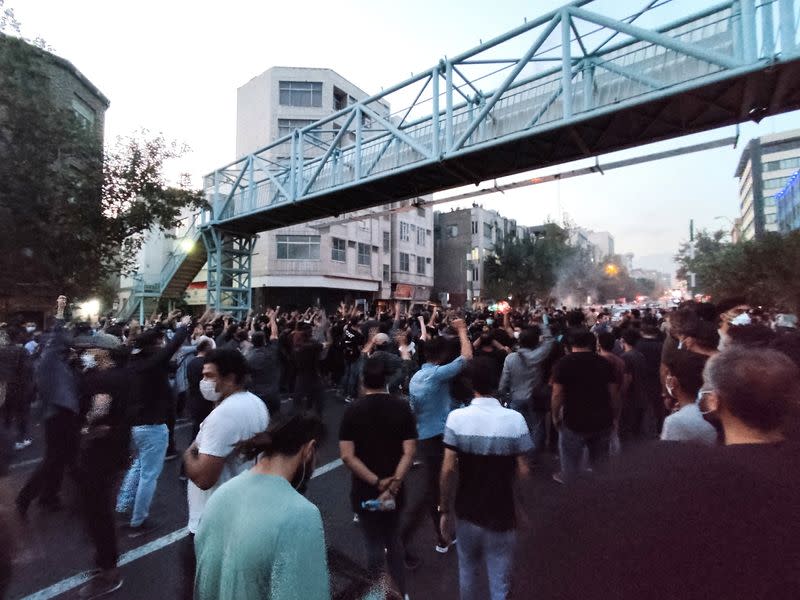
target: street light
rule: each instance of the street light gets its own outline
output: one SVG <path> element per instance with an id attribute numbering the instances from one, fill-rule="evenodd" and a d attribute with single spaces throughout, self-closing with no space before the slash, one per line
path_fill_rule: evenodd
<path id="1" fill-rule="evenodd" d="M 605 266 L 604 271 L 606 275 L 613 277 L 618 275 L 619 273 L 619 267 L 612 263 L 610 263 Z"/>
<path id="2" fill-rule="evenodd" d="M 189 253 L 193 250 L 194 246 L 194 242 L 190 239 L 189 238 L 185 238 L 180 242 L 180 246 L 183 251 L 188 254 Z"/>

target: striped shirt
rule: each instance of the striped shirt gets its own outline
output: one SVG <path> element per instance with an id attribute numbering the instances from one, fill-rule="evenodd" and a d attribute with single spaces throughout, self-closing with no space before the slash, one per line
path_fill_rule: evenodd
<path id="1" fill-rule="evenodd" d="M 444 446 L 457 452 L 459 457 L 459 474 L 455 505 L 456 517 L 495 531 L 506 531 L 515 528 L 513 485 L 517 456 L 532 449 L 532 442 L 526 422 L 520 413 L 503 407 L 495 398 L 474 398 L 469 406 L 452 411 L 447 418 L 444 435 Z"/>

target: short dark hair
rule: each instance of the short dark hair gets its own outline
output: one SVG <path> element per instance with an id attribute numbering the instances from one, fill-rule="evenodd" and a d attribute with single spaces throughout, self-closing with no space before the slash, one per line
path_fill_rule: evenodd
<path id="1" fill-rule="evenodd" d="M 386 385 L 386 370 L 385 363 L 379 357 L 369 357 L 364 363 L 362 373 L 362 381 L 365 388 L 374 389 L 383 389 Z"/>
<path id="2" fill-rule="evenodd" d="M 716 391 L 721 401 L 731 414 L 746 424 L 759 430 L 768 432 L 777 430 L 786 424 L 800 402 L 800 370 L 786 355 L 776 350 L 769 349 L 733 347 L 717 354 L 709 359 L 704 370 L 704 379 L 707 386 Z"/>
<path id="3" fill-rule="evenodd" d="M 574 348 L 585 348 L 594 349 L 596 343 L 596 339 L 595 335 L 585 328 L 572 328 L 567 335 L 567 346 Z"/>
<path id="4" fill-rule="evenodd" d="M 597 339 L 601 349 L 607 352 L 613 351 L 616 342 L 616 338 L 612 333 L 608 332 L 603 332 L 597 335 Z"/>
<path id="5" fill-rule="evenodd" d="M 320 442 L 324 434 L 324 427 L 320 417 L 313 413 L 306 412 L 289 416 L 278 415 L 275 420 L 271 421 L 266 431 L 257 434 L 249 440 L 239 443 L 236 447 L 237 451 L 247 460 L 252 460 L 261 455 L 272 456 L 276 455 L 291 456 L 295 455 L 304 445 L 313 440 Z"/>
<path id="6" fill-rule="evenodd" d="M 213 350 L 205 357 L 204 364 L 213 364 L 216 366 L 220 376 L 225 377 L 231 374 L 235 374 L 235 380 L 237 384 L 243 383 L 248 373 L 248 369 L 246 361 L 244 357 L 238 350 L 223 348 Z"/>
<path id="7" fill-rule="evenodd" d="M 664 365 L 668 369 L 669 373 L 677 379 L 683 391 L 694 398 L 703 385 L 703 371 L 708 358 L 704 355 L 686 350 L 678 350 L 671 353 L 665 358 Z"/>
<path id="8" fill-rule="evenodd" d="M 630 346 L 635 347 L 641 338 L 641 334 L 640 331 L 634 328 L 627 328 L 622 334 L 622 338 L 625 343 Z"/>
<path id="9" fill-rule="evenodd" d="M 539 343 L 541 334 L 541 330 L 538 326 L 534 326 L 523 328 L 519 337 L 519 344 L 521 348 L 533 349 L 537 347 Z"/>
<path id="10" fill-rule="evenodd" d="M 497 390 L 499 383 L 499 375 L 496 362 L 492 359 L 488 357 L 477 357 L 471 361 L 467 370 L 472 389 L 480 395 L 487 396 L 493 393 Z"/>
<path id="11" fill-rule="evenodd" d="M 263 331 L 258 331 L 252 334 L 251 341 L 254 347 L 264 347 L 266 343 L 266 337 Z"/>

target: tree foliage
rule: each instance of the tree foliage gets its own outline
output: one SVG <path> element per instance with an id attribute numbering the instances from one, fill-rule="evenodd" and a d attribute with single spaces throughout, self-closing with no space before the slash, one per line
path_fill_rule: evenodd
<path id="1" fill-rule="evenodd" d="M 691 255 L 690 244 L 682 244 L 676 257 L 680 267 L 677 275 L 685 278 L 691 272 L 695 273 L 695 290 L 717 299 L 736 296 L 745 296 L 750 304 L 768 306 L 800 313 L 800 280 L 797 276 L 797 269 L 800 264 L 800 230 L 783 234 L 768 232 L 758 239 L 733 244 L 726 241 L 724 232 L 701 231 L 696 235 L 694 259 Z"/>
<path id="2" fill-rule="evenodd" d="M 145 232 L 154 227 L 167 229 L 176 226 L 183 209 L 203 205 L 201 192 L 167 186 L 163 173 L 164 162 L 180 155 L 183 149 L 161 136 L 140 132 L 137 136 L 118 140 L 114 147 L 104 151 L 95 131 L 81 124 L 69 107 L 60 106 L 52 93 L 48 72 L 53 59 L 48 53 L 20 39 L 0 34 L 0 294 L 13 295 L 44 286 L 72 296 L 86 296 L 100 288 L 108 278 L 131 269 Z"/>

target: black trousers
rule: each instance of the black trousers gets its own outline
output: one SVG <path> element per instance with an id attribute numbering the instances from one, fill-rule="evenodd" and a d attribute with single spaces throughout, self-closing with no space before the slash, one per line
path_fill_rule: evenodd
<path id="1" fill-rule="evenodd" d="M 193 600 L 194 596 L 194 582 L 196 570 L 196 558 L 194 544 L 194 534 L 189 533 L 187 537 L 181 540 L 179 553 L 181 565 L 181 598 L 184 600 Z"/>
<path id="2" fill-rule="evenodd" d="M 324 398 L 325 394 L 324 387 L 319 375 L 311 375 L 298 373 L 294 393 L 294 397 L 295 411 L 312 411 L 321 417 L 323 412 Z"/>
<path id="3" fill-rule="evenodd" d="M 425 490 L 421 497 L 417 498 L 415 502 L 409 504 L 405 515 L 406 520 L 401 529 L 401 540 L 407 548 L 414 534 L 427 514 L 431 519 L 439 542 L 442 541 L 438 509 L 439 495 L 439 481 L 444 451 L 442 434 L 429 439 L 419 440 L 417 446 L 417 457 L 424 463 L 425 475 Z"/>
<path id="4" fill-rule="evenodd" d="M 95 565 L 101 569 L 111 569 L 116 567 L 119 555 L 116 534 L 115 509 L 117 484 L 127 466 L 128 459 L 129 437 L 123 432 L 85 441 L 79 459 L 79 475 L 82 485 L 82 513 L 86 530 L 95 548 Z"/>
<path id="5" fill-rule="evenodd" d="M 39 466 L 22 489 L 17 498 L 17 502 L 26 508 L 34 499 L 39 498 L 42 504 L 57 503 L 65 469 L 74 464 L 77 456 L 80 432 L 80 418 L 69 410 L 61 408 L 56 408 L 57 412 L 45 421 L 45 455 Z"/>

